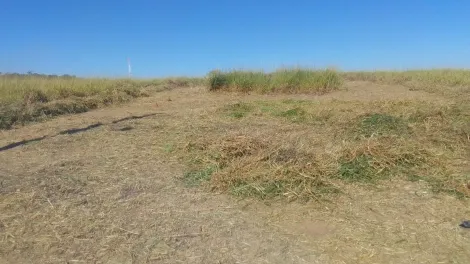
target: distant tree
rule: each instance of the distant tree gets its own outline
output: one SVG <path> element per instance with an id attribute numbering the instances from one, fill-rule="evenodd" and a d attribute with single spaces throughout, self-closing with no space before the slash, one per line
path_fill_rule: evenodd
<path id="1" fill-rule="evenodd" d="M 18 73 L 12 72 L 14 73 L 6 72 L 0 72 L 0 75 L 8 77 L 24 77 L 29 76 L 47 78 L 64 78 L 69 79 L 78 78 L 74 75 L 66 74 L 61 75 L 53 74 L 45 74 L 37 73 L 33 71 L 28 71 L 25 73 Z"/>

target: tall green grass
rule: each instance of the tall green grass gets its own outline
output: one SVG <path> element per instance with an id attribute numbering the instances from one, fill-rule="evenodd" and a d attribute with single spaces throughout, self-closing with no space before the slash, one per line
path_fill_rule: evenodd
<path id="1" fill-rule="evenodd" d="M 267 73 L 260 71 L 230 71 L 226 72 L 218 71 L 213 71 L 208 74 L 208 85 L 210 91 L 223 90 L 231 91 L 248 92 L 252 91 L 262 93 L 273 93 L 277 92 L 284 93 L 308 93 L 323 94 L 338 89 L 342 84 L 342 79 L 336 71 L 327 69 L 323 70 L 297 69 L 281 69 L 271 73 Z"/>

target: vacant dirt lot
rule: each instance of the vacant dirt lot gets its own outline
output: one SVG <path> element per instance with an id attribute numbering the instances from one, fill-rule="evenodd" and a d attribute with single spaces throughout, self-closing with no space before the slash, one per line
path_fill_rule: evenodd
<path id="1" fill-rule="evenodd" d="M 452 195 L 432 192 L 424 181 L 410 181 L 399 179 L 381 181 L 373 186 L 352 184 L 343 186 L 342 193 L 328 200 L 317 200 L 288 202 L 284 199 L 261 200 L 253 198 L 242 199 L 202 187 L 190 187 L 181 179 L 187 169 L 183 154 L 189 138 L 197 138 L 207 131 L 221 136 L 237 132 L 277 131 L 276 121 L 260 118 L 252 125 L 228 119 L 213 118 L 223 106 L 237 102 L 274 101 L 290 99 L 328 102 L 338 100 L 370 102 L 381 100 L 420 100 L 442 105 L 450 103 L 449 99 L 420 91 L 410 91 L 404 87 L 354 82 L 346 85 L 345 89 L 323 96 L 293 95 L 238 95 L 206 92 L 203 88 L 188 88 L 162 92 L 126 105 L 75 115 L 60 117 L 13 130 L 0 131 L 0 263 L 470 263 L 470 232 L 458 226 L 461 221 L 470 218 L 470 201 Z"/>

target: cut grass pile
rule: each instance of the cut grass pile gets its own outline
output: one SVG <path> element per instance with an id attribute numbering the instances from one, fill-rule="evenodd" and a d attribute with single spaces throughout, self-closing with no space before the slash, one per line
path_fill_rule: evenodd
<path id="1" fill-rule="evenodd" d="M 395 178 L 414 181 L 419 180 L 427 182 L 433 191 L 450 193 L 460 197 L 469 196 L 470 169 L 466 164 L 470 156 L 470 108 L 464 104 L 455 104 L 443 106 L 428 102 L 408 101 L 393 102 L 389 101 L 373 102 L 330 101 L 324 102 L 286 100 L 272 101 L 241 102 L 224 106 L 218 110 L 219 125 L 225 122 L 231 128 L 229 133 L 220 134 L 221 128 L 214 129 L 213 133 L 206 132 L 190 137 L 190 142 L 183 151 L 190 168 L 198 172 L 192 174 L 198 183 L 206 182 L 214 189 L 231 192 L 236 195 L 251 196 L 262 198 L 284 197 L 290 199 L 327 199 L 332 194 L 341 192 L 345 184 L 374 184 L 380 181 Z M 233 125 L 234 118 L 241 122 L 237 127 Z"/>
<path id="2" fill-rule="evenodd" d="M 230 71 L 226 72 L 218 71 L 213 71 L 208 74 L 208 85 L 210 91 L 224 90 L 225 91 L 247 92 L 270 93 L 303 93 L 324 94 L 340 88 L 342 84 L 342 79 L 336 71 L 327 69 L 327 70 L 291 69 L 282 69 L 271 73 L 267 73 L 259 71 Z"/>
<path id="3" fill-rule="evenodd" d="M 181 78 L 156 80 L 101 79 L 62 78 L 60 77 L 52 78 L 33 76 L 0 76 L 0 129 L 8 129 L 18 124 L 23 124 L 28 122 L 41 120 L 48 117 L 71 113 L 79 113 L 108 105 L 125 102 L 136 97 L 148 96 L 152 92 L 184 86 L 188 86 L 201 83 L 200 79 Z"/>

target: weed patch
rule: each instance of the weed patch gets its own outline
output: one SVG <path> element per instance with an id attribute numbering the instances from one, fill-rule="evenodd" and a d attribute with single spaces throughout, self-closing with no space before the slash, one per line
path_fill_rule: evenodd
<path id="1" fill-rule="evenodd" d="M 293 105 L 298 105 L 311 104 L 312 102 L 313 101 L 305 100 L 288 99 L 287 99 L 280 101 L 284 104 Z"/>
<path id="2" fill-rule="evenodd" d="M 402 175 L 406 177 L 409 175 L 416 177 L 421 174 L 424 169 L 426 169 L 428 164 L 433 162 L 432 155 L 427 151 L 417 146 L 411 140 L 384 138 L 379 139 L 356 142 L 351 146 L 345 149 L 344 155 L 339 160 L 339 167 L 337 175 L 340 178 L 352 182 L 368 182 L 372 183 L 381 180 Z"/>
<path id="3" fill-rule="evenodd" d="M 382 176 L 383 171 L 378 172 L 373 168 L 372 164 L 372 157 L 365 155 L 361 155 L 351 160 L 344 160 L 340 161 L 340 167 L 338 172 L 341 179 L 350 181 L 355 182 L 368 182 L 375 181 L 379 178 L 383 178 Z"/>
<path id="4" fill-rule="evenodd" d="M 292 122 L 304 122 L 307 118 L 307 113 L 304 109 L 300 107 L 296 107 L 285 111 L 283 111 L 277 114 L 278 116 L 283 117 Z"/>
<path id="5" fill-rule="evenodd" d="M 362 136 L 369 137 L 375 135 L 381 136 L 386 135 L 401 135 L 407 132 L 407 125 L 405 121 L 401 118 L 386 114 L 372 113 L 374 114 L 369 114 L 363 117 L 359 126 L 359 131 Z"/>
<path id="6" fill-rule="evenodd" d="M 210 180 L 213 173 L 217 170 L 217 166 L 210 166 L 200 170 L 196 170 L 190 171 L 185 173 L 183 177 L 185 183 L 189 186 L 197 186 L 204 182 L 208 181 Z"/>
<path id="7" fill-rule="evenodd" d="M 240 102 L 242 103 L 237 103 L 225 106 L 222 110 L 225 114 L 233 118 L 237 119 L 242 118 L 246 116 L 251 112 L 252 112 L 254 108 L 251 104 Z"/>
<path id="8" fill-rule="evenodd" d="M 163 148 L 164 148 L 164 152 L 167 153 L 171 153 L 175 151 L 175 145 L 173 144 L 168 143 L 166 144 L 165 144 Z"/>
<path id="9" fill-rule="evenodd" d="M 230 191 L 233 195 L 243 197 L 254 197 L 262 199 L 266 199 L 271 198 L 278 197 L 283 195 L 285 191 L 285 183 L 281 181 L 275 181 L 259 183 L 252 183 L 240 181 L 240 182 L 233 184 Z"/>
<path id="10" fill-rule="evenodd" d="M 324 124 L 330 120 L 334 116 L 334 112 L 330 109 L 325 109 L 321 104 L 310 101 L 294 100 L 288 99 L 290 100 L 283 100 L 282 103 L 277 102 L 261 101 L 256 102 L 252 105 L 257 108 L 253 111 L 259 115 L 268 115 L 276 118 L 280 118 L 294 123 L 302 123 L 312 125 L 320 124 Z"/>
<path id="11" fill-rule="evenodd" d="M 469 177 L 461 177 L 460 179 L 456 179 L 451 177 L 444 179 L 430 177 L 423 179 L 431 186 L 431 190 L 436 193 L 444 193 L 462 199 L 466 197 L 470 197 Z"/>

